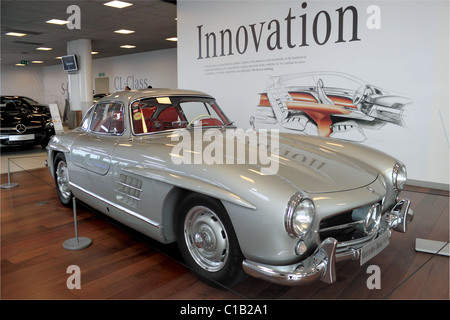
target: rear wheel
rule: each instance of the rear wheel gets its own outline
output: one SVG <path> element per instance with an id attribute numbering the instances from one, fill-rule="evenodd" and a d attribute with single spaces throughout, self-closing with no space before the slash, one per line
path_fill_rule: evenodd
<path id="1" fill-rule="evenodd" d="M 72 194 L 69 181 L 69 176 L 67 164 L 64 154 L 58 153 L 55 157 L 54 166 L 54 170 L 55 170 L 54 174 L 57 191 L 60 200 L 63 205 L 68 206 L 72 205 Z"/>
<path id="2" fill-rule="evenodd" d="M 180 208 L 177 225 L 177 234 L 178 244 L 182 255 L 187 265 L 197 274 L 204 279 L 209 280 L 213 283 L 219 283 L 225 286 L 233 286 L 242 280 L 245 274 L 242 268 L 243 255 L 240 250 L 238 242 L 229 218 L 224 208 L 220 202 L 201 195 L 193 194 L 184 200 Z"/>

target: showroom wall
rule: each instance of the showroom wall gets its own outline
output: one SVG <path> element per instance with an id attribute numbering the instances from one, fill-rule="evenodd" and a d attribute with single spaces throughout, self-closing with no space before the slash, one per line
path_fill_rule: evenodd
<path id="1" fill-rule="evenodd" d="M 177 86 L 177 49 L 163 50 L 126 55 L 108 58 L 94 59 L 92 66 L 94 79 L 107 79 L 109 83 L 109 93 L 121 91 L 128 85 L 133 89 L 140 89 L 148 86 L 173 88 Z M 3 67 L 1 73 L 2 79 L 1 94 L 12 94 L 29 96 L 42 103 L 57 103 L 60 109 L 63 114 L 68 87 L 68 78 L 67 73 L 63 71 L 62 66 L 59 64 L 54 66 L 44 67 Z"/>
<path id="2" fill-rule="evenodd" d="M 24 67 L 13 67 L 1 66 L 1 95 L 21 95 L 28 96 L 40 102 L 44 101 L 44 85 L 42 80 L 43 78 L 43 68 L 34 66 Z"/>
<path id="3" fill-rule="evenodd" d="M 257 128 L 273 128 L 300 134 L 310 134 L 341 138 L 374 147 L 395 156 L 407 165 L 410 182 L 449 189 L 449 6 L 448 1 L 244 1 L 223 0 L 203 1 L 180 0 L 178 4 L 178 85 L 205 91 L 213 95 L 232 120 L 240 127 L 249 128 L 249 119 L 255 116 Z M 281 96 L 288 90 L 297 90 L 297 97 L 306 93 L 301 90 L 317 95 L 322 93 L 323 89 L 346 96 L 347 109 L 325 97 L 314 105 L 296 102 L 292 96 Z M 357 82 L 358 86 L 354 89 L 346 82 Z M 330 81 L 324 77 L 332 75 L 335 79 Z M 330 134 L 330 122 L 334 126 Z M 269 97 L 281 97 L 276 100 Z"/>

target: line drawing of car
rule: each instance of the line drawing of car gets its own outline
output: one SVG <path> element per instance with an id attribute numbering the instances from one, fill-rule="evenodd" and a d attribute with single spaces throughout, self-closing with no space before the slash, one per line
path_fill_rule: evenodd
<path id="1" fill-rule="evenodd" d="M 388 123 L 400 126 L 405 126 L 404 117 L 405 108 L 412 103 L 411 99 L 369 84 L 355 76 L 339 72 L 308 72 L 271 77 L 267 80 L 266 91 L 260 94 L 260 101 L 255 113 L 255 121 L 260 123 L 277 124 L 284 128 L 307 134 L 348 140 L 358 142 L 366 141 L 365 129 L 379 130 Z"/>
<path id="2" fill-rule="evenodd" d="M 187 134 L 194 145 L 204 151 L 211 145 L 199 140 L 197 134 L 214 129 L 218 134 L 237 129 L 220 108 L 212 96 L 198 91 L 166 89 L 145 89 L 116 93 L 101 99 L 86 113 L 79 128 L 53 136 L 47 147 L 47 165 L 55 181 L 57 193 L 62 204 L 70 206 L 74 198 L 131 228 L 162 243 L 177 243 L 186 265 L 203 280 L 231 287 L 249 275 L 282 285 L 302 285 L 320 281 L 333 284 L 336 280 L 336 262 L 348 259 L 357 260 L 364 264 L 388 246 L 392 230 L 405 232 L 413 217 L 411 201 L 400 196 L 407 179 L 405 166 L 392 156 L 361 144 L 320 137 L 279 132 L 277 153 L 273 160 L 279 162 L 276 174 L 262 174 L 260 163 L 231 163 L 224 161 L 220 164 L 178 164 L 173 162 L 175 140 Z M 261 147 L 253 147 L 247 140 L 233 139 L 232 142 L 249 154 L 260 152 Z M 215 156 L 224 158 L 236 157 L 216 149 Z M 217 134 L 214 139 L 224 136 Z"/>

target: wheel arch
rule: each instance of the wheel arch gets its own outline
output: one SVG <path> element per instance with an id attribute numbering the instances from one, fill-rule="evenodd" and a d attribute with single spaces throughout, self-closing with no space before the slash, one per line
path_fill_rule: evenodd
<path id="1" fill-rule="evenodd" d="M 50 172 L 53 178 L 54 178 L 54 169 L 55 171 L 54 162 L 57 154 L 60 153 L 64 154 L 67 160 L 67 154 L 71 153 L 70 152 L 69 149 L 66 148 L 61 146 L 51 147 L 50 146 L 46 149 L 48 149 L 47 156 L 47 164 Z"/>
<path id="2" fill-rule="evenodd" d="M 225 205 L 222 199 L 206 194 L 200 192 L 179 187 L 173 187 L 171 191 L 167 195 L 165 199 L 162 207 L 161 218 L 161 237 L 163 242 L 168 243 L 177 241 L 176 233 L 176 229 L 178 220 L 177 214 L 180 206 L 184 199 L 191 195 L 195 194 L 204 197 L 208 198 L 216 202 L 221 205 L 226 212 L 230 219 L 231 219 L 228 213 Z"/>

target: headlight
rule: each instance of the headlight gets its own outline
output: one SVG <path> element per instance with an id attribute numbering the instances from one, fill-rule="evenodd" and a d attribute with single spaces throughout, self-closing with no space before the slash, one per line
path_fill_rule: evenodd
<path id="1" fill-rule="evenodd" d="M 406 183 L 407 179 L 406 167 L 403 163 L 397 162 L 394 166 L 392 175 L 393 185 L 397 192 L 398 192 L 402 191 Z"/>
<path id="2" fill-rule="evenodd" d="M 290 237 L 297 238 L 305 236 L 308 232 L 312 224 L 314 217 L 315 212 L 315 208 L 313 203 L 311 199 L 307 198 L 304 194 L 300 193 L 296 193 L 290 200 L 286 211 L 285 220 L 285 226 L 286 230 Z"/>

